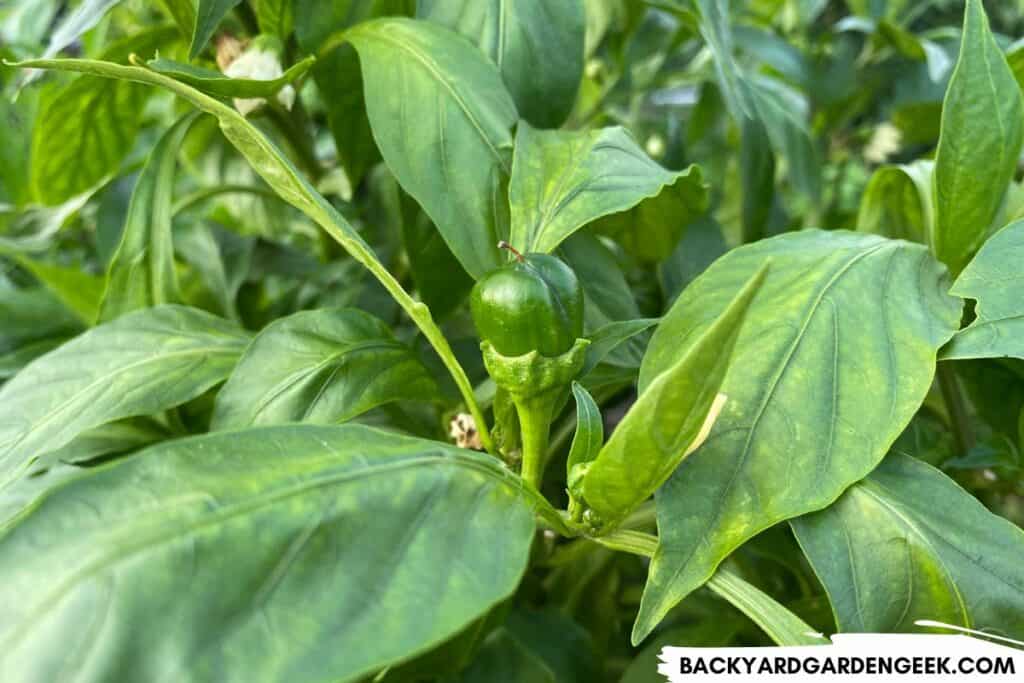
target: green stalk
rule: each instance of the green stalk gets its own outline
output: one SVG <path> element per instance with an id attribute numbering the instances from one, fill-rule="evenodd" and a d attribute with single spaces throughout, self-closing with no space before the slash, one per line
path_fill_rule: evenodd
<path id="1" fill-rule="evenodd" d="M 380 261 L 372 249 L 334 207 L 320 194 L 271 141 L 236 111 L 217 100 L 185 84 L 144 67 L 136 55 L 130 57 L 133 67 L 98 60 L 78 59 L 43 59 L 3 64 L 24 68 L 57 69 L 160 86 L 184 98 L 199 109 L 216 117 L 223 133 L 279 196 L 315 221 L 356 260 L 371 272 L 419 328 L 436 351 L 451 375 L 475 421 L 482 444 L 490 453 L 495 453 L 493 441 L 482 412 L 474 397 L 472 385 L 426 305 L 413 299 Z"/>
<path id="2" fill-rule="evenodd" d="M 514 399 L 519 418 L 522 446 L 522 464 L 521 475 L 524 480 L 539 490 L 542 481 L 544 468 L 546 461 L 552 415 L 552 398 L 549 394 L 554 392 L 548 392 L 535 397 Z"/>
<path id="3" fill-rule="evenodd" d="M 828 641 L 791 611 L 729 569 L 720 566 L 707 582 L 706 586 L 746 615 L 755 623 L 776 643 L 783 646 L 824 644 Z M 592 541 L 610 548 L 649 558 L 653 557 L 658 546 L 658 537 L 637 531 L 617 530 L 604 536 L 591 538 Z"/>

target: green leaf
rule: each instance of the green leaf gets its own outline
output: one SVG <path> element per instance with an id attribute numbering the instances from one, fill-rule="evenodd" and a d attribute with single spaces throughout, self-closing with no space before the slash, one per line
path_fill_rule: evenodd
<path id="1" fill-rule="evenodd" d="M 85 33 L 96 25 L 120 0 L 84 0 L 69 14 L 63 18 L 58 26 L 52 31 L 47 48 L 42 57 L 46 58 L 53 57 L 76 41 Z"/>
<path id="2" fill-rule="evenodd" d="M 661 367 L 657 359 L 683 356 L 715 321 L 754 271 L 770 257 L 771 269 L 749 311 L 721 390 L 730 400 L 703 447 L 684 462 L 656 495 L 661 543 L 653 560 L 634 633 L 634 641 L 644 638 L 673 605 L 707 580 L 719 563 L 746 540 L 780 521 L 824 507 L 876 466 L 921 404 L 933 380 L 936 352 L 958 328 L 962 302 L 946 294 L 948 277 L 923 246 L 857 233 L 809 230 L 787 234 L 736 249 L 722 257 L 684 291 L 652 339 L 645 367 Z M 640 386 L 648 386 L 654 378 L 642 368 Z"/>
<path id="3" fill-rule="evenodd" d="M 971 495 L 935 468 L 908 455 L 892 454 L 865 479 L 849 488 L 838 501 L 823 511 L 791 520 L 797 539 L 827 591 L 841 631 L 881 633 L 921 630 L 914 621 L 929 620 L 1018 637 L 1024 628 L 1024 570 L 1019 559 L 1024 555 L 1024 531 L 989 511 Z"/>
<path id="4" fill-rule="evenodd" d="M 586 503 L 607 524 L 614 524 L 626 516 L 634 507 L 648 498 L 707 437 L 726 400 L 718 391 L 726 372 L 747 311 L 764 280 L 767 267 L 762 267 L 749 280 L 717 320 L 689 347 L 651 349 L 643 360 L 638 398 L 622 420 L 583 477 L 582 492 Z M 655 334 L 679 336 L 682 319 L 672 310 L 665 318 L 666 331 Z"/>
<path id="5" fill-rule="evenodd" d="M 1019 266 L 1024 255 L 1024 221 L 1018 221 L 1006 227 L 988 240 L 954 283 L 949 293 L 960 297 L 974 299 L 978 302 L 975 310 L 977 317 L 972 324 L 957 333 L 941 355 L 944 360 L 952 359 L 1012 357 L 1024 358 L 1024 302 L 1021 297 L 1024 286 L 1024 274 Z"/>
<path id="6" fill-rule="evenodd" d="M 386 18 L 360 24 L 346 34 L 360 55 L 368 116 L 381 154 L 402 187 L 420 203 L 465 269 L 476 279 L 501 264 L 496 242 L 507 235 L 507 212 L 504 189 L 510 168 L 511 128 L 518 118 L 514 103 L 503 85 L 498 69 L 464 38 L 434 23 L 398 18 Z"/>
<path id="7" fill-rule="evenodd" d="M 957 275 L 989 233 L 990 225 L 997 214 L 1008 184 L 1013 177 L 1024 136 L 1024 104 L 1019 87 L 990 29 L 980 0 L 968 0 L 965 12 L 961 51 L 943 103 L 941 128 L 934 175 L 935 210 L 936 220 L 932 243 L 935 254 Z"/>
<path id="8" fill-rule="evenodd" d="M 576 427 L 571 446 L 566 463 L 566 471 L 571 480 L 573 466 L 589 463 L 596 458 L 604 442 L 604 433 L 603 422 L 600 410 L 594 400 L 584 387 L 577 382 L 573 382 L 571 387 L 576 406 Z"/>
<path id="9" fill-rule="evenodd" d="M 217 396 L 212 428 L 217 430 L 290 422 L 334 423 L 347 421 L 379 405 L 398 400 L 431 400 L 437 393 L 436 383 L 410 348 L 397 340 L 382 321 L 357 309 L 322 309 L 300 312 L 275 321 L 258 334 Z"/>
<path id="10" fill-rule="evenodd" d="M 189 59 L 196 59 L 208 42 L 227 13 L 239 4 L 242 0 L 197 0 L 197 7 L 189 54 Z"/>
<path id="11" fill-rule="evenodd" d="M 708 588 L 747 616 L 779 646 L 816 645 L 828 643 L 822 634 L 816 632 L 794 613 L 755 586 L 742 579 L 734 572 L 726 567 L 720 567 L 707 581 Z M 632 530 L 616 530 L 609 534 L 595 537 L 591 539 L 607 547 L 648 557 L 657 557 L 658 537 Z M 638 645 L 640 640 L 634 639 L 634 645 Z"/>
<path id="12" fill-rule="evenodd" d="M 182 35 L 186 40 L 190 40 L 194 29 L 195 23 L 196 11 L 195 0 L 160 0 L 163 5 L 177 26 Z"/>
<path id="13" fill-rule="evenodd" d="M 151 414 L 184 403 L 225 379 L 248 341 L 244 332 L 225 321 L 198 310 L 175 306 L 162 306 L 133 313 L 92 329 L 35 361 L 0 388 L 0 485 L 16 477 L 32 459 L 65 445 L 86 430 L 126 417 Z"/>
<path id="14" fill-rule="evenodd" d="M 19 67 L 57 69 L 91 74 L 113 79 L 134 81 L 160 86 L 184 98 L 199 109 L 215 116 L 224 135 L 246 159 L 252 167 L 282 199 L 298 209 L 320 226 L 360 264 L 372 273 L 384 288 L 416 324 L 433 347 L 451 375 L 476 423 L 484 446 L 489 450 L 493 447 L 485 420 L 474 397 L 472 386 L 443 334 L 434 322 L 428 309 L 424 304 L 414 301 L 395 278 L 381 263 L 365 240 L 325 198 L 319 194 L 272 142 L 234 109 L 178 81 L 138 66 L 129 67 L 93 60 L 62 59 L 58 60 L 32 60 L 16 63 Z"/>
<path id="15" fill-rule="evenodd" d="M 657 318 L 640 319 L 612 322 L 586 336 L 592 342 L 587 348 L 584 364 L 580 372 L 581 377 L 585 376 L 607 358 L 616 349 L 625 343 L 658 324 L 661 319 Z M 618 365 L 617 359 L 613 359 L 609 362 Z M 639 368 L 639 363 L 635 366 L 628 366 Z"/>
<path id="16" fill-rule="evenodd" d="M 283 41 L 287 40 L 293 30 L 293 10 L 294 0 L 254 0 L 253 7 L 261 32 L 274 35 Z"/>
<path id="17" fill-rule="evenodd" d="M 365 174 L 380 158 L 367 117 L 359 60 L 354 48 L 347 44 L 339 45 L 325 54 L 323 49 L 326 44 L 333 44 L 335 35 L 347 28 L 376 17 L 392 14 L 406 14 L 407 0 L 334 0 L 327 4 L 319 0 L 294 0 L 295 34 L 301 50 L 306 53 L 319 53 L 319 58 L 312 71 L 319 91 L 330 95 L 324 101 L 329 125 L 340 162 L 353 187 L 358 186 Z"/>
<path id="18" fill-rule="evenodd" d="M 549 253 L 580 228 L 603 217 L 633 209 L 616 220 L 602 223 L 598 228 L 611 232 L 630 250 L 652 260 L 659 260 L 671 252 L 687 223 L 707 208 L 707 191 L 699 167 L 691 166 L 682 172 L 670 172 L 649 158 L 624 128 L 614 127 L 591 131 L 541 131 L 521 122 L 517 131 L 515 155 L 509 194 L 512 224 L 510 242 L 521 251 Z"/>
<path id="19" fill-rule="evenodd" d="M 58 204 L 91 188 L 105 178 L 117 171 L 124 158 L 130 153 L 141 124 L 143 107 L 148 97 L 147 90 L 129 82 L 100 80 L 89 77 L 80 77 L 48 94 L 44 99 L 33 130 L 32 146 L 31 183 L 35 197 L 47 205 Z M 176 37 L 177 33 L 173 26 L 161 26 L 115 43 L 104 51 L 102 58 L 111 61 L 123 61 L 132 53 L 145 53 Z"/>
<path id="20" fill-rule="evenodd" d="M 643 317 L 629 284 L 626 280 L 615 254 L 599 238 L 586 231 L 578 231 L 561 244 L 557 253 L 575 272 L 584 291 L 584 335 L 593 340 L 598 331 L 608 327 L 613 322 L 632 321 Z M 615 347 L 608 355 L 608 361 L 621 366 L 638 368 L 643 355 L 644 345 L 641 338 L 637 337 L 625 344 Z M 601 351 L 603 347 L 593 350 L 588 347 L 588 358 Z"/>
<path id="21" fill-rule="evenodd" d="M 14 260 L 31 273 L 44 286 L 53 293 L 56 298 L 83 323 L 90 326 L 97 321 L 103 286 L 102 280 L 78 267 L 58 266 L 22 256 L 13 256 Z M 0 254 L 4 251 L 0 246 Z"/>
<path id="22" fill-rule="evenodd" d="M 535 126 L 542 128 L 557 128 L 563 124 L 573 107 L 583 70 L 585 12 L 582 0 L 562 0 L 553 3 L 542 0 L 421 0 L 417 4 L 417 17 L 441 24 L 463 35 L 476 44 L 496 64 L 521 116 Z"/>
<path id="23" fill-rule="evenodd" d="M 170 442 L 50 488 L 0 535 L 0 599 L 6 614 L 0 625 L 0 679 L 55 680 L 72 666 L 82 681 L 217 680 L 295 680 L 352 682 L 439 644 L 514 591 L 525 569 L 534 532 L 533 497 L 497 460 L 471 451 L 358 426 L 291 425 L 204 436 Z M 83 628 L 82 609 L 89 609 L 91 628 Z M 55 652 L 54 638 L 67 645 Z"/>
<path id="24" fill-rule="evenodd" d="M 531 651 L 529 647 L 515 638 L 507 629 L 499 628 L 488 636 L 469 667 L 454 680 L 458 683 L 560 683 L 551 669 L 537 653 Z"/>
<path id="25" fill-rule="evenodd" d="M 278 78 L 267 80 L 260 80 L 241 78 L 230 78 L 218 71 L 181 63 L 163 58 L 149 60 L 146 65 L 153 70 L 187 84 L 204 93 L 219 97 L 254 98 L 268 98 L 274 96 L 282 88 L 303 77 L 315 63 L 315 57 L 309 56 L 290 67 Z"/>
<path id="26" fill-rule="evenodd" d="M 933 185 L 934 161 L 920 160 L 908 165 L 880 167 L 872 176 L 862 198 L 857 218 L 857 230 L 889 237 L 927 244 L 934 229 Z"/>
<path id="27" fill-rule="evenodd" d="M 177 155 L 186 134 L 199 115 L 196 111 L 182 117 L 163 134 L 151 151 L 133 189 L 119 243 L 109 263 L 106 275 L 106 285 L 99 311 L 99 322 L 106 322 L 132 311 L 167 303 L 180 303 L 180 297 L 175 267 L 172 233 L 172 206 Z"/>
<path id="28" fill-rule="evenodd" d="M 97 426 L 82 433 L 63 446 L 40 457 L 34 464 L 34 469 L 50 467 L 58 463 L 72 464 L 80 463 L 130 452 L 171 437 L 170 431 L 151 418 L 129 418 Z"/>
<path id="29" fill-rule="evenodd" d="M 5 322 L 0 328 L 0 350 L 5 350 L 23 342 L 46 337 L 55 334 L 81 331 L 80 321 L 63 305 L 57 297 L 43 287 L 13 288 L 0 280 L 0 318 Z"/>
<path id="30" fill-rule="evenodd" d="M 183 223 L 175 232 L 175 251 L 194 269 L 205 286 L 217 302 L 223 317 L 236 321 L 240 320 L 236 302 L 240 290 L 250 272 L 256 245 L 255 237 L 244 237 L 231 230 L 211 226 L 203 221 Z"/>

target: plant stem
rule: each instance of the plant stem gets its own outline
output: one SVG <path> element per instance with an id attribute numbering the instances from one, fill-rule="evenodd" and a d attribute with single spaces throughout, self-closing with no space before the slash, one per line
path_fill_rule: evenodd
<path id="1" fill-rule="evenodd" d="M 937 378 L 940 389 L 949 414 L 949 420 L 960 456 L 965 455 L 975 445 L 965 401 L 952 365 L 948 363 L 940 362 L 937 367 Z"/>
<path id="2" fill-rule="evenodd" d="M 549 441 L 551 412 L 548 406 L 549 402 L 545 396 L 516 400 L 516 407 L 519 418 L 522 444 L 522 464 L 521 477 L 536 489 L 540 489 L 547 452 L 547 446 Z"/>
<path id="3" fill-rule="evenodd" d="M 210 198 L 224 194 L 236 193 L 251 194 L 276 200 L 280 199 L 278 195 L 271 191 L 260 187 L 238 184 L 228 184 L 203 188 L 179 199 L 173 206 L 172 214 L 176 215 Z"/>
<path id="4" fill-rule="evenodd" d="M 826 639 L 789 610 L 755 586 L 747 582 L 734 572 L 721 565 L 708 580 L 706 586 L 746 615 L 779 645 L 803 645 L 828 643 Z M 650 558 L 654 556 L 658 546 L 658 537 L 637 531 L 617 530 L 604 536 L 589 539 L 610 548 Z"/>

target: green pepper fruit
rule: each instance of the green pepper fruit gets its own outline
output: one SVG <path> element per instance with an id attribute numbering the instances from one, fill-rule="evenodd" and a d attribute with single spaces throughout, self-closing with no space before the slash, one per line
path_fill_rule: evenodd
<path id="1" fill-rule="evenodd" d="M 506 356 L 519 356 L 534 351 L 545 357 L 559 356 L 570 350 L 583 331 L 583 292 L 575 273 L 558 258 L 545 254 L 521 254 L 503 241 L 499 246 L 512 252 L 516 257 L 512 262 L 489 273 L 477 282 L 471 294 L 471 313 L 481 340 L 490 342 L 496 351 Z"/>
<path id="2" fill-rule="evenodd" d="M 570 384 L 582 368 L 589 340 L 583 338 L 583 292 L 573 271 L 557 258 L 543 254 L 521 254 L 503 241 L 498 246 L 508 250 L 516 257 L 513 262 L 488 274 L 477 283 L 471 295 L 471 312 L 480 337 L 485 366 L 498 388 L 494 413 L 498 420 L 500 398 L 510 399 L 515 407 L 518 435 L 507 434 L 503 440 L 508 445 L 521 444 L 521 476 L 535 487 L 541 486 L 551 422 L 565 402 Z M 505 405 L 502 428 L 513 426 Z"/>

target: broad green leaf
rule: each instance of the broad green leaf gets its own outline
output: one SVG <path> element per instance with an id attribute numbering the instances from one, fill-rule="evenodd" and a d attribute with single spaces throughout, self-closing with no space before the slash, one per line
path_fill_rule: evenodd
<path id="1" fill-rule="evenodd" d="M 153 148 L 135 183 L 119 242 L 107 268 L 105 289 L 99 311 L 99 322 L 106 322 L 132 311 L 167 303 L 179 303 L 181 299 L 176 276 L 172 235 L 172 204 L 178 151 L 186 134 L 198 116 L 198 112 L 190 112 L 181 118 L 164 133 Z"/>
<path id="2" fill-rule="evenodd" d="M 1024 287 L 1024 272 L 1020 269 L 1024 254 L 1024 221 L 1018 221 L 1004 228 L 985 243 L 954 283 L 950 293 L 960 297 L 974 299 L 978 302 L 975 311 L 977 317 L 968 327 L 958 332 L 942 354 L 942 359 L 956 359 L 1010 357 L 1024 358 L 1024 300 L 1021 295 Z"/>
<path id="3" fill-rule="evenodd" d="M 1024 531 L 986 509 L 979 501 L 938 470 L 908 455 L 892 454 L 865 479 L 849 488 L 834 504 L 824 510 L 790 521 L 802 548 L 827 591 L 840 631 L 880 633 L 921 630 L 914 621 L 929 620 L 1018 637 L 1024 630 L 1024 568 L 1019 560 L 1024 554 Z"/>
<path id="4" fill-rule="evenodd" d="M 33 130 L 32 146 L 31 183 L 35 197 L 47 205 L 58 204 L 88 190 L 118 169 L 122 161 L 131 151 L 142 120 L 142 110 L 149 93 L 138 85 L 122 81 L 103 80 L 82 75 L 45 96 Z M 111 61 L 122 61 L 134 52 L 144 54 L 175 38 L 178 34 L 173 26 L 161 26 L 115 43 L 104 51 L 102 58 Z"/>
<path id="5" fill-rule="evenodd" d="M 580 376 L 584 376 L 595 368 L 620 346 L 658 324 L 661 320 L 657 318 L 644 318 L 633 320 L 611 322 L 586 336 L 592 343 L 587 347 L 584 364 L 580 372 Z M 618 360 L 613 358 L 611 364 L 618 364 Z M 630 367 L 639 368 L 639 364 Z"/>
<path id="6" fill-rule="evenodd" d="M 178 62 L 163 57 L 147 61 L 147 66 L 151 69 L 187 84 L 204 93 L 220 97 L 249 98 L 270 98 L 285 86 L 293 83 L 304 76 L 316 62 L 315 57 L 311 56 L 298 62 L 289 68 L 278 78 L 267 80 L 259 80 L 243 78 L 231 78 L 218 71 Z"/>
<path id="7" fill-rule="evenodd" d="M 727 399 L 719 391 L 747 312 L 765 278 L 767 265 L 756 272 L 714 323 L 690 347 L 678 347 L 647 354 L 641 367 L 641 382 L 638 388 L 639 396 L 583 476 L 582 493 L 586 503 L 607 525 L 616 523 L 652 494 L 669 477 L 679 464 L 705 440 Z M 669 325 L 666 335 L 679 326 L 680 319 L 671 310 L 663 324 Z"/>
<path id="8" fill-rule="evenodd" d="M 480 429 L 480 437 L 486 449 L 493 447 L 484 417 L 474 397 L 472 386 L 443 334 L 434 322 L 427 307 L 411 298 L 394 277 L 381 263 L 365 240 L 325 198 L 319 194 L 272 142 L 235 110 L 219 101 L 175 80 L 139 66 L 126 66 L 95 60 L 61 59 L 57 60 L 32 60 L 16 63 L 19 67 L 55 69 L 85 73 L 118 80 L 135 81 L 159 86 L 181 96 L 199 109 L 215 116 L 225 137 L 235 146 L 253 168 L 283 200 L 300 210 L 323 229 L 361 265 L 370 271 L 388 293 L 411 318 L 435 350 L 449 372 Z"/>
<path id="9" fill-rule="evenodd" d="M 650 260 L 660 260 L 671 251 L 688 222 L 707 208 L 707 191 L 699 168 L 692 166 L 681 172 L 670 172 L 649 158 L 624 128 L 618 127 L 589 131 L 541 131 L 521 122 L 518 127 L 509 197 L 512 225 L 510 241 L 520 251 L 549 253 L 577 230 L 597 219 L 636 208 L 616 222 L 605 222 L 600 227 L 611 232 L 629 249 Z"/>
<path id="10" fill-rule="evenodd" d="M 875 171 L 865 190 L 857 217 L 857 231 L 870 233 L 927 244 L 933 231 L 934 221 L 933 196 L 933 183 L 934 161 L 920 160 L 908 165 L 884 166 Z"/>
<path id="11" fill-rule="evenodd" d="M 52 466 L 57 463 L 73 464 L 86 462 L 100 458 L 131 452 L 171 437 L 171 433 L 161 424 L 150 418 L 130 418 L 97 426 L 82 433 L 63 446 L 40 457 L 34 464 L 34 469 Z"/>
<path id="12" fill-rule="evenodd" d="M 532 125 L 542 128 L 556 128 L 564 123 L 573 106 L 583 71 L 585 14 L 583 0 L 560 0 L 556 2 L 541 0 L 420 0 L 417 4 L 417 18 L 436 22 L 460 33 L 476 44 L 496 64 L 521 116 Z"/>
<path id="13" fill-rule="evenodd" d="M 368 170 L 381 159 L 367 117 L 359 61 L 354 48 L 347 44 L 341 44 L 324 55 L 323 46 L 334 43 L 333 37 L 339 32 L 373 18 L 387 15 L 408 13 L 415 9 L 406 6 L 415 3 L 408 0 L 334 0 L 327 4 L 320 0 L 294 0 L 295 38 L 304 53 L 318 53 L 319 57 L 312 71 L 319 90 L 329 94 L 324 103 L 330 128 L 341 164 L 353 187 L 359 184 Z"/>
<path id="14" fill-rule="evenodd" d="M 346 421 L 379 405 L 398 400 L 431 400 L 437 393 L 436 384 L 412 350 L 397 340 L 382 321 L 357 309 L 321 309 L 301 312 L 276 320 L 257 335 L 218 394 L 211 428 L 219 430 L 288 422 L 338 423 Z"/>
<path id="15" fill-rule="evenodd" d="M 292 31 L 293 25 L 293 10 L 294 0 L 254 0 L 253 8 L 257 18 L 260 32 L 274 35 L 286 42 Z"/>
<path id="16" fill-rule="evenodd" d="M 48 489 L 0 535 L 0 599 L 6 614 L 0 625 L 0 677 L 4 680 L 56 680 L 72 666 L 81 681 L 220 680 L 355 681 L 440 643 L 514 591 L 526 566 L 533 537 L 535 497 L 495 459 L 466 450 L 358 426 L 290 425 L 203 436 L 170 442 Z M 83 629 L 83 608 L 91 615 Z"/>
<path id="17" fill-rule="evenodd" d="M 360 55 L 368 116 L 381 154 L 403 188 L 421 204 L 467 272 L 476 278 L 501 264 L 496 242 L 508 234 L 505 186 L 511 164 L 512 126 L 519 116 L 495 66 L 463 37 L 434 23 L 400 18 L 386 18 L 360 24 L 346 34 Z"/>
<path id="18" fill-rule="evenodd" d="M 197 0 L 197 4 L 189 54 L 189 59 L 196 59 L 213 35 L 222 20 L 242 0 Z"/>
<path id="19" fill-rule="evenodd" d="M 566 472 L 571 482 L 573 466 L 589 463 L 596 458 L 604 442 L 604 431 L 603 422 L 600 410 L 594 400 L 584 387 L 577 382 L 573 382 L 571 387 L 576 406 L 576 427 L 569 453 L 566 462 Z"/>
<path id="20" fill-rule="evenodd" d="M 653 337 L 640 378 L 642 388 L 656 379 L 645 369 L 662 367 L 662 360 L 682 356 L 702 337 L 757 268 L 771 258 L 771 270 L 749 310 L 721 390 L 730 399 L 704 446 L 681 465 L 656 495 L 661 543 L 653 560 L 633 638 L 643 639 L 673 605 L 707 580 L 719 563 L 746 540 L 780 521 L 824 507 L 875 467 L 922 403 L 933 381 L 936 353 L 959 326 L 962 301 L 947 294 L 948 275 L 923 246 L 857 233 L 808 230 L 765 240 L 728 252 L 685 290 Z"/>
<path id="21" fill-rule="evenodd" d="M 36 360 L 0 388 L 0 485 L 16 478 L 33 459 L 61 447 L 86 430 L 126 417 L 147 415 L 179 405 L 199 395 L 227 377 L 248 340 L 244 332 L 225 321 L 198 310 L 175 306 L 162 306 L 133 313 L 93 329 Z"/>
<path id="22" fill-rule="evenodd" d="M 584 291 L 584 335 L 592 339 L 598 331 L 607 328 L 612 322 L 633 321 L 643 317 L 632 291 L 621 269 L 615 254 L 599 238 L 586 231 L 578 231 L 561 244 L 556 252 L 575 272 Z M 627 343 L 615 347 L 608 355 L 609 361 L 622 366 L 638 367 L 642 358 L 644 346 L 640 337 L 635 337 Z M 588 348 L 588 357 L 594 358 L 603 347 L 592 350 Z"/>
<path id="23" fill-rule="evenodd" d="M 103 288 L 103 280 L 77 267 L 54 265 L 24 256 L 15 256 L 14 260 L 31 273 L 70 311 L 83 323 L 91 327 L 97 320 Z M 4 249 L 0 248 L 0 254 Z"/>
<path id="24" fill-rule="evenodd" d="M 948 265 L 954 274 L 959 274 L 990 231 L 990 225 L 997 214 L 1008 184 L 1015 172 L 1024 134 L 1024 104 L 1019 87 L 991 31 L 980 0 L 968 0 L 965 13 L 961 51 L 943 103 L 941 130 L 934 171 L 935 228 L 931 245 L 937 257 Z"/>

